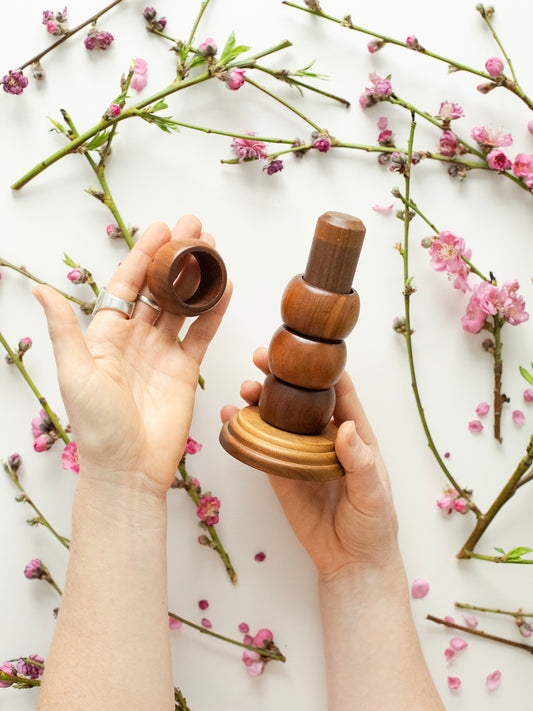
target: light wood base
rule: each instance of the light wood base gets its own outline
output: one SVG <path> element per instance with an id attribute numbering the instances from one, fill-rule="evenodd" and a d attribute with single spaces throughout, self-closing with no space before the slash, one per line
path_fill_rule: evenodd
<path id="1" fill-rule="evenodd" d="M 331 422 L 319 435 L 302 435 L 284 431 L 270 425 L 262 419 L 257 406 L 249 406 L 239 411 L 223 427 L 220 434 L 220 443 L 227 452 L 240 461 L 259 470 L 287 478 L 314 481 L 326 481 L 340 478 L 345 474 L 336 456 L 334 446 L 337 429 Z"/>

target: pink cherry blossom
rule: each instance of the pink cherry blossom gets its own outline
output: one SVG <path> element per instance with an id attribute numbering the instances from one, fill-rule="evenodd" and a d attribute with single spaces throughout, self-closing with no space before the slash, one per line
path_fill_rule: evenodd
<path id="1" fill-rule="evenodd" d="M 183 623 L 179 620 L 169 616 L 168 621 L 169 629 L 179 629 L 181 628 Z"/>
<path id="2" fill-rule="evenodd" d="M 476 617 L 472 614 L 466 613 L 464 613 L 463 616 L 464 621 L 467 627 L 474 629 L 478 626 L 478 621 Z"/>
<path id="3" fill-rule="evenodd" d="M 486 685 L 489 690 L 493 690 L 497 689 L 500 685 L 501 681 L 501 670 L 496 670 L 488 675 L 487 674 L 486 681 Z"/>
<path id="4" fill-rule="evenodd" d="M 530 403 L 533 402 L 533 389 L 526 389 L 523 393 L 523 398 L 526 402 Z"/>
<path id="5" fill-rule="evenodd" d="M 471 131 L 471 135 L 474 140 L 481 145 L 488 146 L 504 147 L 512 145 L 513 141 L 511 134 L 505 134 L 501 131 L 482 126 L 480 127 L 474 127 Z"/>
<path id="6" fill-rule="evenodd" d="M 25 659 L 21 657 L 17 662 L 17 673 L 31 679 L 39 679 L 44 673 L 44 660 L 40 655 L 32 654 Z"/>
<path id="7" fill-rule="evenodd" d="M 525 417 L 524 413 L 520 410 L 514 410 L 512 413 L 512 418 L 515 425 L 519 425 L 519 426 L 523 425 L 525 421 Z"/>
<path id="8" fill-rule="evenodd" d="M 487 156 L 487 161 L 491 169 L 502 171 L 506 170 L 512 166 L 512 162 L 508 158 L 501 150 L 497 149 L 493 149 Z"/>
<path id="9" fill-rule="evenodd" d="M 467 306 L 466 313 L 461 320 L 464 330 L 471 333 L 477 333 L 481 330 L 487 314 L 481 308 L 479 300 L 474 292 Z"/>
<path id="10" fill-rule="evenodd" d="M 224 78 L 226 85 L 230 90 L 235 91 L 242 87 L 245 82 L 245 69 L 233 69 L 226 73 Z"/>
<path id="11" fill-rule="evenodd" d="M 273 641 L 273 635 L 272 631 L 266 628 L 261 628 L 253 638 L 253 645 L 259 647 L 268 646 L 264 643 Z"/>
<path id="12" fill-rule="evenodd" d="M 461 650 L 465 648 L 469 644 L 462 638 L 458 637 L 454 637 L 450 639 L 450 647 L 456 652 Z"/>
<path id="13" fill-rule="evenodd" d="M 411 594 L 412 598 L 416 599 L 420 599 L 424 598 L 428 594 L 430 587 L 429 582 L 424 579 L 419 578 L 412 581 L 411 588 Z"/>
<path id="14" fill-rule="evenodd" d="M 439 149 L 438 153 L 446 157 L 451 157 L 455 156 L 458 150 L 459 146 L 458 140 L 454 133 L 449 130 L 443 131 L 439 140 Z"/>
<path id="15" fill-rule="evenodd" d="M 446 513 L 451 513 L 454 508 L 454 503 L 458 496 L 458 492 L 452 487 L 443 490 L 444 496 L 437 500 L 437 506 L 442 510 L 448 511 Z"/>
<path id="16" fill-rule="evenodd" d="M 251 160 L 262 159 L 266 159 L 267 155 L 266 150 L 266 146 L 264 142 L 256 140 L 253 138 L 248 139 L 238 138 L 234 138 L 231 145 L 235 152 L 239 161 L 242 162 L 246 159 Z M 256 134 L 252 132 L 247 132 L 247 135 L 252 137 Z"/>
<path id="17" fill-rule="evenodd" d="M 448 676 L 448 686 L 450 690 L 456 690 L 460 687 L 461 683 L 461 680 L 457 677 Z"/>
<path id="18" fill-rule="evenodd" d="M 445 101 L 441 103 L 438 114 L 441 118 L 453 120 L 464 116 L 464 112 L 462 107 L 459 104 L 452 102 Z"/>
<path id="19" fill-rule="evenodd" d="M 389 96 L 392 92 L 392 87 L 391 83 L 389 79 L 381 79 L 375 83 L 375 93 L 379 96 Z"/>
<path id="20" fill-rule="evenodd" d="M 468 282 L 468 278 L 470 273 L 468 266 L 462 261 L 458 270 L 455 274 L 455 279 L 454 277 L 453 284 L 454 288 L 459 289 L 464 293 L 467 291 L 471 291 L 471 288 Z M 471 250 L 467 250 L 465 253 L 465 258 L 469 259 L 471 255 Z"/>
<path id="21" fill-rule="evenodd" d="M 217 497 L 205 495 L 200 498 L 196 513 L 198 517 L 208 525 L 215 525 L 219 520 L 219 515 L 221 503 Z"/>
<path id="22" fill-rule="evenodd" d="M 482 431 L 483 429 L 483 424 L 478 420 L 472 420 L 468 423 L 468 427 L 470 431 L 470 432 L 477 433 Z"/>
<path id="23" fill-rule="evenodd" d="M 496 57 L 491 57 L 486 61 L 485 66 L 488 74 L 493 78 L 500 75 L 503 70 L 503 62 L 500 58 Z"/>
<path id="24" fill-rule="evenodd" d="M 523 153 L 519 153 L 515 158 L 513 165 L 513 171 L 517 177 L 523 177 L 527 176 L 533 172 L 533 155 Z"/>
<path id="25" fill-rule="evenodd" d="M 484 416 L 489 412 L 490 408 L 490 407 L 489 403 L 485 402 L 480 402 L 476 409 L 476 414 L 479 416 Z"/>
<path id="26" fill-rule="evenodd" d="M 67 470 L 71 470 L 78 474 L 79 474 L 80 469 L 77 448 L 75 441 L 71 441 L 64 449 L 62 456 L 62 463 L 63 469 Z"/>
<path id="27" fill-rule="evenodd" d="M 199 443 L 192 438 L 188 437 L 185 449 L 186 454 L 196 454 L 202 450 L 203 445 Z"/>
<path id="28" fill-rule="evenodd" d="M 438 236 L 432 242 L 429 251 L 431 258 L 430 266 L 437 271 L 446 271 L 453 274 L 458 272 L 463 262 L 462 257 L 469 259 L 471 255 L 471 250 L 467 249 L 465 243 L 464 239 L 449 231 L 441 231 Z"/>

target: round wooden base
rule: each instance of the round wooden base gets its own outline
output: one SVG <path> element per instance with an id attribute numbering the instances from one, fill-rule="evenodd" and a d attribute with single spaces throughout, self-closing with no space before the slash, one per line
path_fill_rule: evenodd
<path id="1" fill-rule="evenodd" d="M 240 461 L 262 471 L 287 478 L 312 481 L 326 481 L 341 478 L 345 472 L 337 459 L 334 446 L 337 428 L 331 423 L 318 435 L 302 435 L 284 431 L 270 425 L 262 419 L 257 406 L 249 406 L 239 411 L 223 427 L 220 434 L 220 443 L 227 452 Z"/>

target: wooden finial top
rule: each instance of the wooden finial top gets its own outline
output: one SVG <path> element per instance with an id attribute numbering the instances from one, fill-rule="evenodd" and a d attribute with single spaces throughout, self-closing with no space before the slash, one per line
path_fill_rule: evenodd
<path id="1" fill-rule="evenodd" d="M 318 218 L 314 236 L 303 280 L 319 288 L 334 292 L 347 294 L 351 291 L 353 278 L 361 250 L 366 230 L 361 220 L 353 216 L 343 213 L 328 211 Z"/>

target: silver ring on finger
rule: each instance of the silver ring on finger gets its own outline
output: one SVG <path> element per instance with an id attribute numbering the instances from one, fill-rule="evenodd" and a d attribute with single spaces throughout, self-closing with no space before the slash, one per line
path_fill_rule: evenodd
<path id="1" fill-rule="evenodd" d="M 94 316 L 99 310 L 109 309 L 118 311 L 126 315 L 128 319 L 132 316 L 135 306 L 136 301 L 129 301 L 120 298 L 108 293 L 105 288 L 101 288 L 93 309 L 92 315 Z"/>

